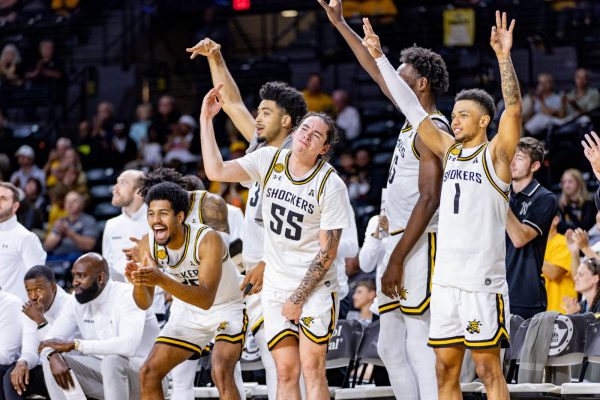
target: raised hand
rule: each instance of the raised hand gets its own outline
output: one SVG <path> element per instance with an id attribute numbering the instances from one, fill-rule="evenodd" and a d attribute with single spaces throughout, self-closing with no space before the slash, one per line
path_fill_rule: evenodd
<path id="1" fill-rule="evenodd" d="M 497 56 L 505 56 L 509 55 L 513 41 L 513 32 L 515 24 L 515 20 L 511 20 L 510 26 L 507 25 L 507 16 L 505 12 L 501 13 L 496 10 L 496 25 L 491 28 L 490 44 Z"/>
<path id="2" fill-rule="evenodd" d="M 585 134 L 585 140 L 582 140 L 581 142 L 584 149 L 584 154 L 590 163 L 595 174 L 596 178 L 600 180 L 600 137 L 593 131 L 589 134 Z"/>
<path id="3" fill-rule="evenodd" d="M 362 42 L 363 46 L 368 50 L 371 56 L 375 59 L 379 58 L 383 55 L 383 51 L 382 51 L 379 37 L 375 34 L 368 18 L 363 18 L 363 30 L 365 35 Z"/>
<path id="4" fill-rule="evenodd" d="M 130 237 L 129 240 L 135 243 L 134 244 L 133 246 L 129 248 L 125 248 L 122 250 L 125 255 L 127 260 L 130 261 L 139 262 L 142 260 L 139 260 L 138 251 L 141 246 L 140 245 L 141 239 L 138 239 L 134 237 Z"/>
<path id="5" fill-rule="evenodd" d="M 194 46 L 190 48 L 186 48 L 186 52 L 191 53 L 190 59 L 193 59 L 199 55 L 207 57 L 212 54 L 219 51 L 221 49 L 221 45 L 215 42 L 209 38 L 205 38 L 199 42 Z"/>
<path id="6" fill-rule="evenodd" d="M 324 0 L 317 0 L 318 2 L 323 8 L 326 11 L 328 18 L 333 25 L 335 25 L 344 21 L 342 7 L 342 0 L 329 0 L 329 4 Z"/>
<path id="7" fill-rule="evenodd" d="M 224 101 L 221 95 L 220 91 L 223 86 L 223 83 L 219 83 L 216 87 L 210 90 L 204 98 L 201 109 L 201 118 L 212 119 L 221 109 Z"/>
<path id="8" fill-rule="evenodd" d="M 142 261 L 142 266 L 137 268 L 137 270 L 132 272 L 131 274 L 134 284 L 138 285 L 142 285 L 152 287 L 159 285 L 162 281 L 165 276 L 163 272 L 159 269 L 156 263 L 150 256 L 146 251 Z"/>

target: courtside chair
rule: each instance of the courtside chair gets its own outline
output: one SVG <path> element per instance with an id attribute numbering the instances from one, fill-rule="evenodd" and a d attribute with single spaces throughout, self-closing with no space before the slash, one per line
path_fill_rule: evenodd
<path id="1" fill-rule="evenodd" d="M 583 380 L 587 363 L 591 363 L 600 365 L 600 321 L 595 317 L 587 327 L 585 338 L 586 342 L 584 352 L 587 362 L 584 362 L 584 367 L 578 383 L 564 383 L 562 386 L 562 395 L 564 399 L 600 399 L 600 382 L 581 382 Z"/>

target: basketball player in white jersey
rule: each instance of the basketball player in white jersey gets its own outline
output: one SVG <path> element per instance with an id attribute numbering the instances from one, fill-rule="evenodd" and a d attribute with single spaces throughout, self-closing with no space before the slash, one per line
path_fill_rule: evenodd
<path id="1" fill-rule="evenodd" d="M 202 350 L 214 338 L 216 351 L 229 356 L 212 361 L 212 375 L 222 399 L 240 399 L 240 394 L 234 382 L 234 369 L 242 350 L 248 322 L 239 286 L 242 279 L 229 256 L 226 244 L 217 232 L 200 223 L 190 224 L 185 222 L 190 205 L 187 192 L 173 182 L 165 182 L 151 187 L 146 196 L 150 229 L 148 240 L 141 243 L 140 251 L 144 254 L 141 265 L 131 262 L 127 266 L 128 279 L 134 284 L 134 299 L 140 308 L 146 308 L 156 285 L 174 296 L 170 317 L 160 334 L 153 349 L 139 373 L 143 399 L 162 399 L 163 394 L 160 382 L 171 369 L 187 359 L 200 356 Z"/>
<path id="2" fill-rule="evenodd" d="M 442 178 L 442 162 L 423 142 L 412 125 L 406 120 L 399 135 L 390 167 L 387 185 L 386 208 L 390 236 L 385 242 L 384 269 L 381 282 L 377 282 L 378 291 L 377 296 L 381 327 L 378 343 L 378 352 L 386 367 L 396 399 L 414 399 L 418 398 L 435 400 L 437 396 L 435 376 L 435 354 L 427 345 L 431 281 L 435 252 L 438 209 Z M 427 49 L 414 46 L 402 51 L 400 56 L 401 64 L 397 72 L 417 96 L 421 105 L 440 129 L 450 132 L 448 121 L 436 108 L 435 97 L 444 94 L 448 88 L 448 74 L 445 63 L 439 55 Z M 379 86 L 389 99 L 394 101 L 375 61 L 362 44 L 362 40 L 344 20 L 341 0 L 319 1 L 329 19 L 349 45 L 361 65 Z"/>
<path id="3" fill-rule="evenodd" d="M 324 114 L 307 113 L 293 134 L 292 150 L 283 150 L 272 147 L 266 147 L 233 161 L 223 162 L 214 135 L 212 120 L 221 109 L 220 84 L 205 96 L 200 119 L 203 158 L 208 179 L 229 182 L 260 181 L 263 191 L 262 213 L 265 227 L 265 247 L 264 260 L 266 265 L 262 293 L 265 334 L 277 368 L 277 398 L 300 399 L 299 377 L 301 368 L 305 379 L 308 399 L 321 399 L 329 397 L 325 372 L 325 359 L 328 341 L 335 326 L 338 302 L 336 295 L 338 285 L 335 268 L 330 268 L 336 255 L 341 232 L 348 224 L 347 208 L 349 201 L 346 187 L 330 165 L 320 158 L 330 150 L 337 134 L 334 122 Z"/>
<path id="4" fill-rule="evenodd" d="M 235 126 L 250 144 L 247 154 L 265 146 L 271 146 L 288 149 L 291 145 L 291 132 L 298 122 L 307 113 L 307 107 L 302 93 L 282 82 L 266 82 L 259 91 L 260 102 L 256 118 L 254 118 L 244 103 L 235 81 L 230 73 L 220 50 L 220 45 L 207 37 L 188 50 L 191 54 L 191 58 L 201 55 L 207 57 L 214 85 L 223 82 L 221 93 L 224 101 L 223 109 Z M 264 336 L 263 323 L 263 316 L 260 293 L 265 265 L 263 259 L 264 228 L 260 211 L 262 200 L 261 186 L 257 182 L 250 185 L 245 212 L 245 221 L 242 237 L 243 248 L 242 257 L 247 273 L 242 284 L 242 290 L 251 287 L 246 298 L 246 306 L 253 335 L 260 352 L 262 362 L 265 368 L 269 400 L 276 400 L 277 378 L 273 360 Z"/>
<path id="5" fill-rule="evenodd" d="M 490 95 L 479 89 L 464 90 L 456 96 L 451 125 L 455 138 L 438 128 L 420 104 L 410 87 L 401 80 L 381 50 L 379 39 L 374 33 L 368 19 L 364 19 L 364 44 L 377 63 L 394 99 L 426 145 L 445 162 L 440 208 L 438 232 L 439 237 L 431 301 L 431 323 L 428 344 L 435 349 L 439 399 L 458 399 L 462 397 L 459 381 L 460 370 L 465 348 L 471 349 L 477 372 L 484 384 L 489 399 L 509 399 L 508 391 L 500 363 L 500 346 L 508 343 L 507 318 L 508 308 L 507 287 L 505 271 L 505 227 L 508 208 L 508 192 L 511 179 L 510 164 L 520 138 L 521 122 L 521 97 L 515 71 L 510 56 L 514 20 L 508 26 L 506 14 L 496 13 L 496 25 L 492 28 L 490 42 L 499 62 L 503 96 L 506 106 L 499 123 L 498 132 L 491 142 L 487 142 L 487 128 L 495 113 L 494 102 Z"/>

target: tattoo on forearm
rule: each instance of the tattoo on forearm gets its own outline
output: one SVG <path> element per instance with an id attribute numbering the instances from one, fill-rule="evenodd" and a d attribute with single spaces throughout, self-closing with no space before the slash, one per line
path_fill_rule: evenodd
<path id="1" fill-rule="evenodd" d="M 515 105 L 520 101 L 521 97 L 520 90 L 515 70 L 510 57 L 502 59 L 499 63 L 500 70 L 501 76 L 501 83 L 503 96 L 506 106 L 511 106 Z"/>
<path id="2" fill-rule="evenodd" d="M 305 301 L 308 296 L 317 284 L 324 276 L 333 260 L 333 258 L 330 252 L 333 248 L 337 250 L 342 230 L 340 229 L 327 231 L 327 239 L 325 245 L 321 247 L 320 251 L 311 263 L 305 276 L 299 286 L 295 291 L 290 298 L 294 304 L 299 304 Z"/>
<path id="3" fill-rule="evenodd" d="M 203 200 L 201 205 L 203 222 L 205 224 L 217 231 L 229 233 L 229 228 L 227 214 L 227 205 L 223 199 L 214 195 L 207 193 Z"/>

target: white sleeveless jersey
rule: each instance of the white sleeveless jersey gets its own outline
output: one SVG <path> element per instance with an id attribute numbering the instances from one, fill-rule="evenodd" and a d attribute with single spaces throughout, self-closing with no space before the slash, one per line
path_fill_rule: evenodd
<path id="1" fill-rule="evenodd" d="M 386 203 L 385 207 L 388 220 L 390 233 L 397 233 L 406 228 L 409 219 L 419 197 L 419 170 L 420 156 L 415 144 L 417 132 L 407 120 L 401 130 L 394 152 L 388 176 Z M 426 229 L 427 232 L 433 232 L 437 230 L 438 216 L 438 211 L 432 217 Z M 448 120 L 440 113 L 431 113 L 429 118 L 447 125 L 450 132 Z"/>
<path id="2" fill-rule="evenodd" d="M 343 229 L 348 226 L 348 213 L 349 201 L 346 187 L 331 165 L 321 160 L 303 177 L 293 177 L 288 168 L 288 162 L 292 150 L 265 147 L 236 160 L 254 181 L 260 181 L 262 188 L 262 212 L 265 239 L 263 260 L 266 264 L 264 279 L 266 287 L 282 290 L 295 290 L 307 273 L 308 269 L 320 250 L 319 234 L 321 230 Z M 335 265 L 332 265 L 316 287 L 329 287 L 333 291 L 337 291 L 338 286 Z"/>
<path id="3" fill-rule="evenodd" d="M 495 173 L 487 143 L 472 149 L 463 149 L 461 144 L 457 143 L 450 147 L 446 155 L 440 206 L 438 233 L 439 238 L 433 279 L 434 283 L 466 290 L 500 293 L 506 290 L 505 246 L 505 230 L 508 207 L 509 184 L 501 181 Z"/>
<path id="4" fill-rule="evenodd" d="M 155 242 L 152 230 L 149 231 L 149 244 L 152 252 L 152 256 L 162 270 L 177 281 L 184 284 L 198 286 L 198 281 L 199 271 L 202 266 L 197 251 L 198 247 L 206 233 L 213 229 L 203 224 L 192 224 L 184 223 L 185 229 L 185 242 L 182 249 L 173 251 Z M 224 252 L 223 259 L 222 272 L 221 277 L 213 306 L 241 299 L 241 293 L 239 287 L 243 279 L 229 256 L 228 251 Z M 199 308 L 195 307 L 198 311 L 204 311 Z M 193 306 L 186 303 L 189 307 Z"/>
<path id="5" fill-rule="evenodd" d="M 260 199 L 262 195 L 261 187 L 259 182 L 254 182 L 249 189 L 244 218 L 244 224 L 242 232 L 242 244 L 243 242 L 242 257 L 243 261 L 247 268 L 252 267 L 263 258 L 264 228 L 256 219 L 259 214 Z"/>
<path id="6" fill-rule="evenodd" d="M 198 224 L 204 224 L 202 213 L 202 202 L 207 192 L 206 190 L 196 190 L 194 191 L 188 191 L 189 197 L 189 202 L 190 206 L 185 222 L 191 225 Z"/>

